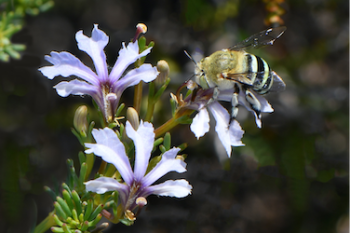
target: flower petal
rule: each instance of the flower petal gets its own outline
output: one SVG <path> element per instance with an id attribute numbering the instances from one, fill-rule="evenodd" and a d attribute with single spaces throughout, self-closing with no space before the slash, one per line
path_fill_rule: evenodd
<path id="1" fill-rule="evenodd" d="M 133 140 L 134 142 L 136 153 L 135 157 L 134 176 L 134 181 L 140 181 L 143 177 L 146 171 L 153 146 L 155 136 L 154 131 L 153 125 L 150 123 L 141 121 L 139 127 L 136 131 L 131 125 L 129 121 L 127 121 L 126 126 L 126 132 L 127 136 Z"/>
<path id="2" fill-rule="evenodd" d="M 94 85 L 99 85 L 99 80 L 95 73 L 88 67 L 83 64 L 80 60 L 73 55 L 67 52 L 56 52 L 54 51 L 49 54 L 52 56 L 45 55 L 45 59 L 54 65 L 52 66 L 46 66 L 39 69 L 43 75 L 50 79 L 52 79 L 56 76 L 60 75 L 66 77 L 73 75 L 77 76 Z"/>
<path id="3" fill-rule="evenodd" d="M 150 82 L 157 78 L 158 72 L 156 67 L 152 67 L 152 65 L 150 64 L 144 64 L 138 68 L 134 69 L 129 72 L 121 79 L 117 82 L 113 83 L 111 88 L 113 92 L 117 93 L 118 97 L 127 87 L 133 86 L 139 83 L 141 80 L 145 82 Z"/>
<path id="4" fill-rule="evenodd" d="M 96 86 L 90 84 L 79 80 L 75 79 L 69 82 L 63 81 L 59 83 L 55 86 L 54 87 L 59 95 L 63 97 L 66 97 L 71 94 L 76 95 L 84 95 L 86 94 L 94 97 L 98 95 L 98 90 Z"/>
<path id="5" fill-rule="evenodd" d="M 173 148 L 163 153 L 162 158 L 154 168 L 143 178 L 142 183 L 144 187 L 152 184 L 160 178 L 166 174 L 172 171 L 177 171 L 175 172 L 181 173 L 186 171 L 186 163 L 180 159 L 176 159 L 176 155 L 181 150 L 178 148 Z"/>
<path id="6" fill-rule="evenodd" d="M 188 182 L 187 180 L 182 179 L 180 180 L 169 180 L 163 183 L 155 185 L 148 187 L 145 191 L 145 196 L 147 196 L 151 194 L 153 194 L 161 196 L 166 196 L 180 198 L 185 197 L 191 194 L 192 187 Z"/>
<path id="7" fill-rule="evenodd" d="M 92 59 L 94 63 L 96 71 L 98 75 L 101 82 L 105 82 L 107 80 L 108 76 L 107 66 L 106 61 L 106 56 L 104 52 L 104 47 L 108 44 L 109 38 L 104 32 L 98 29 L 98 25 L 96 24 L 95 23 L 91 38 L 84 35 L 82 31 L 78 31 L 76 34 L 76 41 L 77 39 L 79 49 L 87 53 Z"/>
<path id="8" fill-rule="evenodd" d="M 209 124 L 210 119 L 209 116 L 208 112 L 205 107 L 202 109 L 201 109 L 193 119 L 192 123 L 190 126 L 191 131 L 194 133 L 197 138 L 198 139 L 204 135 L 208 132 L 210 127 Z"/>
<path id="9" fill-rule="evenodd" d="M 100 130 L 94 129 L 92 133 L 97 143 L 98 144 L 86 143 L 85 142 L 85 146 L 90 149 L 88 149 L 84 152 L 89 153 L 93 153 L 98 156 L 99 156 L 105 161 L 114 165 L 117 169 L 123 178 L 126 183 L 130 185 L 133 181 L 133 174 L 129 160 L 125 152 L 124 146 L 119 139 L 113 130 L 106 127 L 106 128 Z"/>
<path id="10" fill-rule="evenodd" d="M 86 186 L 86 191 L 90 191 L 95 192 L 99 194 L 102 194 L 109 191 L 113 191 L 117 190 L 118 191 L 122 191 L 126 192 L 128 189 L 128 187 L 124 184 L 120 183 L 116 180 L 114 178 L 106 177 L 101 177 L 94 180 L 91 180 L 84 183 Z"/>
<path id="11" fill-rule="evenodd" d="M 101 177 L 94 180 L 90 180 L 90 181 L 84 183 L 86 186 L 86 191 L 89 192 L 89 191 L 99 193 L 97 194 L 102 194 L 109 191 L 118 191 L 120 198 L 124 205 L 125 205 L 126 199 L 128 195 L 129 189 L 127 185 L 119 183 L 118 181 L 112 178 L 106 177 Z"/>
<path id="12" fill-rule="evenodd" d="M 110 79 L 111 83 L 113 83 L 117 81 L 121 76 L 129 65 L 133 63 L 138 59 L 142 57 L 147 55 L 150 52 L 151 48 L 149 48 L 144 51 L 140 54 L 139 53 L 138 41 L 134 41 L 136 42 L 130 42 L 126 48 L 124 41 L 122 44 L 123 48 L 119 51 L 119 56 L 110 74 Z"/>
<path id="13" fill-rule="evenodd" d="M 229 122 L 230 116 L 227 110 L 223 107 L 217 102 L 216 101 L 207 106 L 213 115 L 216 121 L 216 124 L 215 129 L 219 137 L 219 138 L 227 153 L 228 157 L 230 157 L 232 149 L 231 146 L 240 146 L 244 145 L 237 136 L 241 135 L 242 130 L 240 129 L 237 133 L 233 130 L 239 129 L 237 127 L 238 122 L 232 125 L 229 130 Z"/>
<path id="14" fill-rule="evenodd" d="M 232 120 L 229 127 L 230 142 L 232 146 L 243 146 L 246 145 L 242 143 L 241 140 L 243 136 L 244 132 L 241 127 L 237 120 Z"/>
<path id="15" fill-rule="evenodd" d="M 261 112 L 269 113 L 274 112 L 274 110 L 267 100 L 262 96 L 258 94 L 254 93 L 256 98 L 257 98 L 260 103 L 261 107 Z"/>

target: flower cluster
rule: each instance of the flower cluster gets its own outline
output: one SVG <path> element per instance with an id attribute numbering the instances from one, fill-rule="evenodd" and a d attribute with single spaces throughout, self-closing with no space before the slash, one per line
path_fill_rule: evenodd
<path id="1" fill-rule="evenodd" d="M 74 75 L 78 78 L 60 82 L 54 87 L 59 95 L 63 97 L 70 95 L 90 95 L 102 113 L 102 129 L 93 129 L 95 123 L 88 120 L 88 110 L 86 106 L 79 107 L 74 118 L 75 133 L 86 152 L 79 154 L 80 174 L 76 174 L 72 161 L 68 161 L 71 180 L 67 184 L 63 184 L 62 198 L 53 194 L 55 201 L 55 211 L 37 227 L 36 232 L 44 232 L 51 223 L 53 232 L 98 232 L 107 227 L 107 223 L 97 225 L 103 216 L 112 223 L 121 222 L 130 226 L 135 220 L 138 213 L 147 202 L 146 197 L 153 195 L 183 198 L 191 194 L 193 188 L 186 179 L 168 180 L 162 183 L 155 183 L 168 172 L 185 173 L 186 169 L 185 156 L 177 155 L 185 146 L 171 147 L 169 131 L 178 124 L 190 124 L 190 129 L 198 139 L 209 131 L 210 112 L 216 122 L 215 130 L 229 158 L 232 152 L 232 146 L 243 146 L 242 139 L 244 132 L 236 119 L 231 119 L 229 112 L 218 101 L 232 101 L 233 90 L 219 91 L 217 98 L 213 98 L 214 88 L 202 89 L 192 81 L 184 83 L 172 97 L 171 101 L 173 114 L 172 118 L 156 129 L 150 122 L 153 118 L 155 106 L 169 83 L 169 67 L 165 60 L 159 61 L 156 68 L 150 64 L 144 64 L 145 56 L 150 53 L 154 43 L 146 44 L 146 39 L 138 36 L 146 31 L 146 25 L 138 24 L 134 40 L 127 45 L 123 43 L 117 60 L 109 73 L 104 49 L 109 40 L 108 36 L 95 25 L 89 38 L 80 31 L 76 33 L 78 48 L 90 55 L 95 67 L 95 72 L 69 52 L 52 52 L 44 58 L 52 64 L 39 69 L 47 78 L 52 79 L 58 76 L 69 77 Z M 136 86 L 134 90 L 134 108 L 128 108 L 125 122 L 115 122 L 120 111 L 122 93 L 130 86 Z M 139 120 L 139 110 L 142 103 L 142 81 L 148 84 L 149 88 L 146 114 L 143 120 Z M 261 128 L 261 116 L 246 101 L 245 96 L 239 94 L 239 103 L 255 114 L 256 124 Z M 252 92 L 261 106 L 261 112 L 272 112 L 273 110 L 267 101 L 259 95 Z M 97 173 L 90 179 L 96 156 L 101 157 L 102 161 Z M 190 90 L 184 99 L 179 92 L 186 86 Z M 157 149 L 157 145 L 161 153 L 156 156 L 151 156 Z M 135 68 L 125 72 L 131 64 L 135 64 Z"/>

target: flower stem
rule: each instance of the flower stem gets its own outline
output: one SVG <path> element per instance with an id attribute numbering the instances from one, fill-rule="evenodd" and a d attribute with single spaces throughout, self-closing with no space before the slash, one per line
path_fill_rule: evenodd
<path id="1" fill-rule="evenodd" d="M 98 171 L 99 174 L 103 174 L 106 168 L 107 164 L 107 161 L 106 163 L 103 159 L 101 162 L 101 164 Z"/>
<path id="2" fill-rule="evenodd" d="M 155 132 L 155 138 L 157 138 L 162 135 L 169 131 L 177 125 L 179 124 L 176 120 L 176 118 L 174 117 L 170 119 L 165 123 L 161 126 L 156 129 L 155 128 L 154 134 Z"/>
<path id="3" fill-rule="evenodd" d="M 149 83 L 148 99 L 148 103 L 146 115 L 144 120 L 150 122 L 151 122 L 154 110 L 155 104 L 154 94 L 155 88 L 155 84 L 156 83 L 153 82 Z"/>
<path id="4" fill-rule="evenodd" d="M 181 110 L 176 112 L 173 118 L 172 118 L 165 123 L 159 127 L 154 131 L 155 135 L 156 138 L 162 135 L 167 132 L 168 132 L 173 128 L 179 124 L 187 124 L 181 119 L 187 116 L 188 117 L 195 111 L 191 109 L 181 109 Z"/>
<path id="5" fill-rule="evenodd" d="M 133 106 L 136 111 L 140 114 L 141 105 L 142 95 L 142 87 L 143 81 L 139 81 L 141 82 L 135 86 L 134 93 L 134 102 Z"/>
<path id="6" fill-rule="evenodd" d="M 152 100 L 149 100 L 148 105 L 147 112 L 144 120 L 150 122 L 151 122 L 152 118 L 154 112 L 155 104 Z"/>
<path id="7" fill-rule="evenodd" d="M 48 229 L 56 224 L 53 215 L 54 217 L 54 211 L 52 211 L 40 224 L 36 226 L 33 233 L 42 233 L 47 231 Z"/>
<path id="8" fill-rule="evenodd" d="M 88 179 L 94 164 L 95 155 L 91 153 L 92 154 L 86 154 L 86 159 L 85 163 L 86 162 L 87 169 L 86 173 L 85 178 L 86 181 Z"/>

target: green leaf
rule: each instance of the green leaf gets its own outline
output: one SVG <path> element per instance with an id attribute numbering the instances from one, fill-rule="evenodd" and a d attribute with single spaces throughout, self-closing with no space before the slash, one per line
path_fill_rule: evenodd
<path id="1" fill-rule="evenodd" d="M 76 208 L 78 216 L 79 215 L 82 213 L 82 206 L 80 198 L 78 194 L 74 189 L 71 194 L 72 194 L 72 198 Z"/>
<path id="2" fill-rule="evenodd" d="M 92 200 L 88 200 L 88 203 L 85 209 L 84 214 L 84 221 L 88 220 L 92 212 L 93 207 L 93 203 Z"/>
<path id="3" fill-rule="evenodd" d="M 159 156 L 153 157 L 150 161 L 146 171 L 146 174 L 153 169 L 160 160 L 161 160 L 162 156 L 160 154 Z"/>
<path id="4" fill-rule="evenodd" d="M 171 136 L 169 132 L 167 132 L 164 137 L 164 142 L 163 144 L 166 150 L 169 150 L 171 145 Z"/>
<path id="5" fill-rule="evenodd" d="M 79 185 L 83 185 L 83 184 L 85 180 L 87 169 L 86 163 L 82 163 L 81 166 L 80 170 Z"/>
<path id="6" fill-rule="evenodd" d="M 63 210 L 67 216 L 72 217 L 72 213 L 66 201 L 61 198 L 62 197 L 57 196 L 56 201 L 57 199 L 57 201 L 60 205 Z"/>

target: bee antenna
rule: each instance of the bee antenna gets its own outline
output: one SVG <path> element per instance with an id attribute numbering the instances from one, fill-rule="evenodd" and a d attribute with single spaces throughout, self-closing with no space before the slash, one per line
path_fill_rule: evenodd
<path id="1" fill-rule="evenodd" d="M 195 75 L 196 74 L 193 74 L 189 77 L 191 78 L 189 78 L 185 81 L 187 82 L 192 79 Z"/>
<path id="2" fill-rule="evenodd" d="M 194 62 L 194 63 L 197 67 L 197 63 L 189 53 L 185 50 L 184 51 L 184 52 L 189 59 L 193 62 Z"/>

